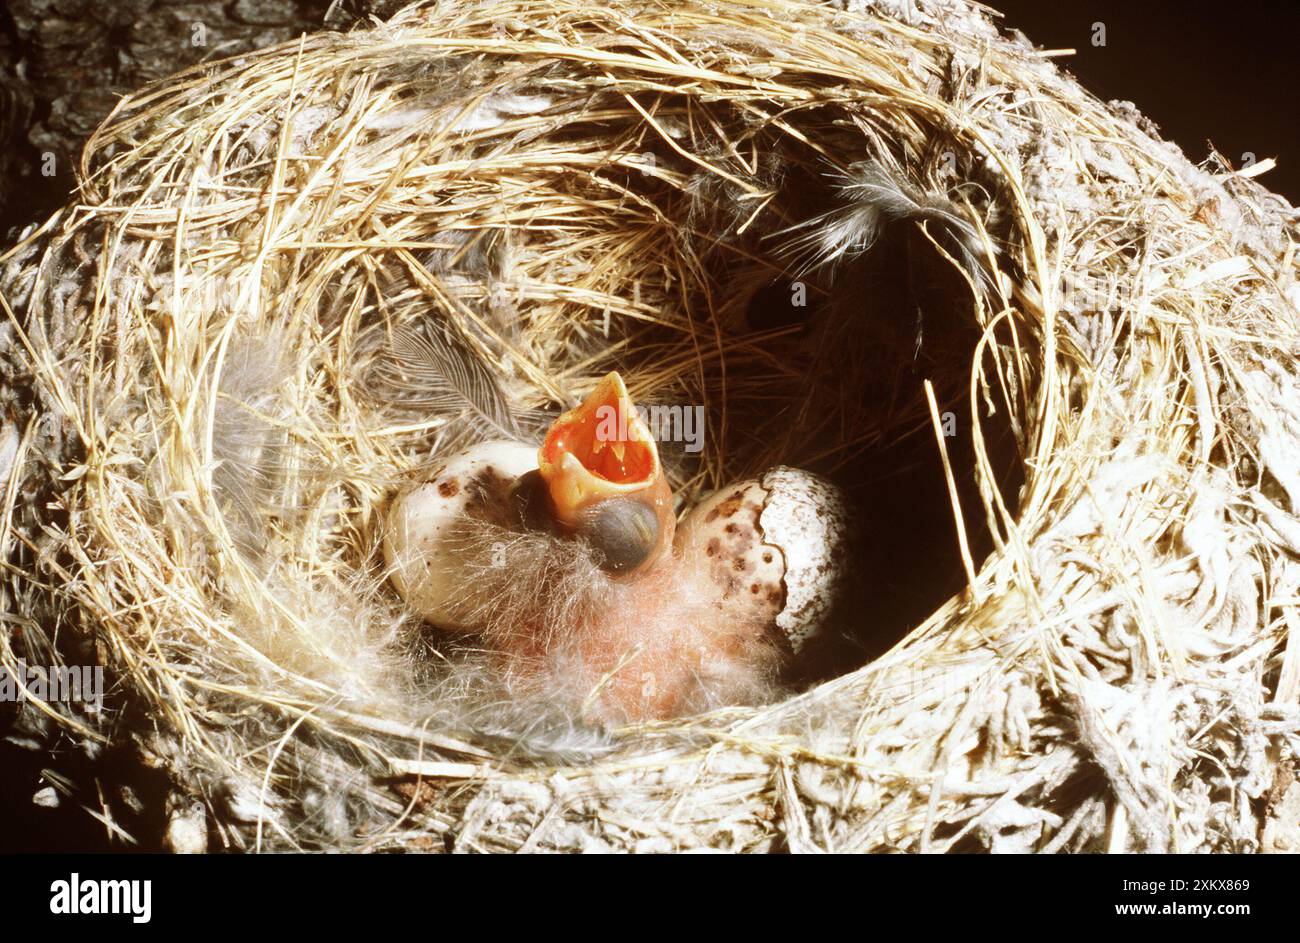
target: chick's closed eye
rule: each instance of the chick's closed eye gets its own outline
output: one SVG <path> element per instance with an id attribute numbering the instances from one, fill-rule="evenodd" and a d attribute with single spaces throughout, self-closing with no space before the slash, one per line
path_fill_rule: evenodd
<path id="1" fill-rule="evenodd" d="M 609 572 L 620 573 L 640 567 L 653 552 L 659 540 L 660 525 L 654 509 L 642 502 L 624 498 L 615 498 L 595 505 L 581 514 L 574 533 L 589 543 L 599 564 Z"/>

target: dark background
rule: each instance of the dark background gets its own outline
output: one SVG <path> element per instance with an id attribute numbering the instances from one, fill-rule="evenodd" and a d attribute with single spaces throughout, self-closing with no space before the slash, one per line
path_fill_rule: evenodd
<path id="1" fill-rule="evenodd" d="M 1004 12 L 1004 25 L 1021 30 L 1041 48 L 1076 48 L 1076 55 L 1055 60 L 1100 98 L 1131 100 L 1197 163 L 1209 153 L 1209 141 L 1237 167 L 1244 153 L 1253 152 L 1257 161 L 1274 156 L 1279 168 L 1256 179 L 1294 204 L 1300 203 L 1300 87 L 1295 72 L 1300 26 L 1299 0 L 1248 0 L 1236 3 L 1186 0 L 991 0 L 987 4 Z M 1092 47 L 1093 23 L 1105 23 L 1107 46 Z"/>

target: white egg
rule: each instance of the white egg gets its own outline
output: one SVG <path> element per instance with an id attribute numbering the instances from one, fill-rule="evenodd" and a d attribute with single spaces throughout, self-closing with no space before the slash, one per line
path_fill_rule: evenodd
<path id="1" fill-rule="evenodd" d="M 455 521 L 476 513 L 500 514 L 507 507 L 510 487 L 518 477 L 537 468 L 537 448 L 509 441 L 491 441 L 466 449 L 438 463 L 430 480 L 397 497 L 389 511 L 382 545 L 391 582 L 409 606 L 434 625 L 453 631 L 469 628 L 458 624 L 449 604 L 461 589 L 464 576 L 460 569 L 457 548 L 450 539 Z"/>
<path id="2" fill-rule="evenodd" d="M 731 617 L 766 621 L 776 627 L 796 655 L 824 628 L 847 582 L 850 521 L 847 503 L 837 488 L 821 477 L 801 470 L 782 466 L 771 469 L 760 478 L 719 489 L 695 507 L 680 524 L 677 546 L 686 561 L 705 568 L 719 594 L 719 604 Z"/>

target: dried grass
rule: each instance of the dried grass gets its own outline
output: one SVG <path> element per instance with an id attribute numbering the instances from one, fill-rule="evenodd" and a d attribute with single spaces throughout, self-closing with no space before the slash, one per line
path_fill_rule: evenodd
<path id="1" fill-rule="evenodd" d="M 32 705 L 83 745 L 127 742 L 174 783 L 178 823 L 195 795 L 207 806 L 214 848 L 427 849 L 432 836 L 458 850 L 1248 850 L 1258 846 L 1262 797 L 1280 760 L 1300 750 L 1300 567 L 1300 383 L 1296 382 L 1297 214 L 1241 171 L 1192 165 L 1125 106 L 1100 104 L 1025 43 L 1001 36 L 980 9 L 952 0 L 889 12 L 860 2 L 500 0 L 413 7 L 388 22 L 194 69 L 126 100 L 86 147 L 80 197 L 4 257 L 1 355 L 6 458 L 3 665 L 73 659 L 89 640 L 119 682 L 114 711 L 96 717 L 58 703 Z M 783 701 L 602 734 L 535 704 L 484 703 L 473 676 L 444 670 L 383 579 L 375 531 L 388 497 L 441 451 L 482 435 L 493 414 L 475 393 L 426 409 L 367 383 L 388 340 L 432 319 L 455 333 L 459 354 L 486 366 L 520 427 L 530 430 L 615 365 L 638 401 L 706 404 L 709 447 L 673 464 L 685 496 L 779 461 L 850 477 L 871 452 L 908 439 L 932 447 L 940 395 L 973 431 L 973 468 L 945 461 L 971 583 L 876 660 Z M 924 240 L 962 290 L 949 295 L 976 340 L 943 329 L 921 339 L 927 395 L 884 397 L 916 331 L 873 321 L 862 260 L 881 226 Z M 824 301 L 820 328 L 750 330 L 745 311 L 760 286 L 797 275 Z M 1002 486 L 986 428 L 1007 424 L 1024 470 L 1020 493 Z M 981 561 L 967 548 L 966 527 L 987 531 L 994 551 Z"/>

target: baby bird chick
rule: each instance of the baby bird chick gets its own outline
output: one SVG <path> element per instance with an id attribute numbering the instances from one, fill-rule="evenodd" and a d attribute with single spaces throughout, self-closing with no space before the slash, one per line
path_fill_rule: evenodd
<path id="1" fill-rule="evenodd" d="M 564 699 L 590 721 L 611 725 L 673 717 L 730 704 L 757 703 L 772 697 L 782 672 L 825 624 L 846 577 L 848 518 L 842 498 L 831 484 L 806 472 L 782 467 L 711 494 L 677 524 L 673 496 L 651 432 L 637 414 L 619 374 L 611 372 L 582 404 L 557 418 L 538 450 L 512 442 L 486 442 L 445 459 L 430 479 L 393 502 L 383 544 L 392 582 L 409 606 L 438 628 L 475 633 L 495 660 L 508 692 Z"/>

